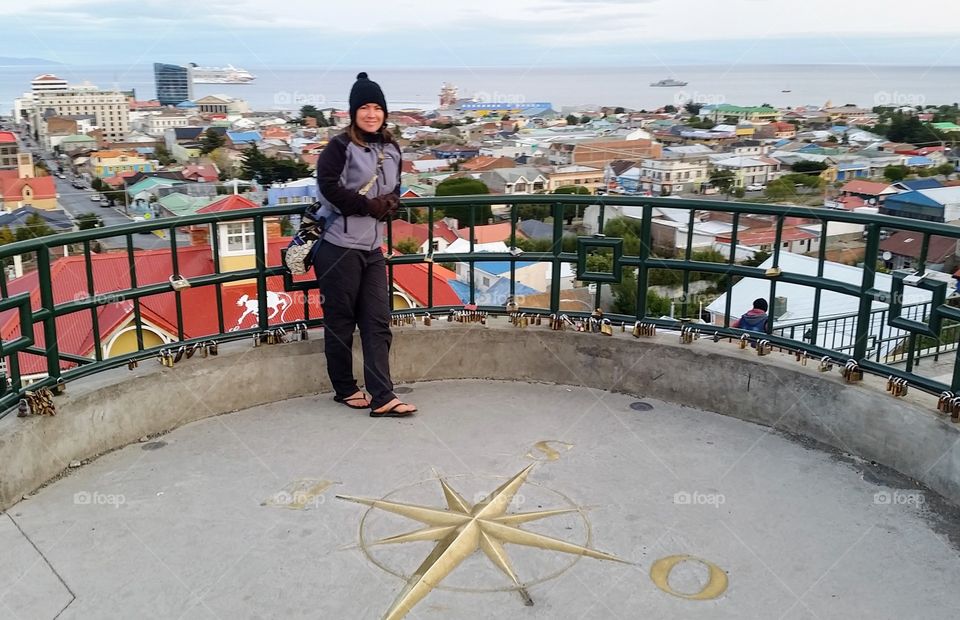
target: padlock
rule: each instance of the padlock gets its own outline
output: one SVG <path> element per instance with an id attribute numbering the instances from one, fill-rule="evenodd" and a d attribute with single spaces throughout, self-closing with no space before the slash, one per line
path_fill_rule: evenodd
<path id="1" fill-rule="evenodd" d="M 447 316 L 447 322 L 453 322 L 455 317 L 455 313 L 452 309 Z"/>
<path id="2" fill-rule="evenodd" d="M 602 334 L 609 336 L 613 336 L 613 327 L 611 321 L 605 318 L 602 320 L 600 329 Z"/>
<path id="3" fill-rule="evenodd" d="M 425 326 L 431 326 L 432 324 L 432 318 L 430 314 L 426 313 L 423 318 L 424 327 Z"/>
<path id="4" fill-rule="evenodd" d="M 937 408 L 939 412 L 944 413 L 950 413 L 950 402 L 954 397 L 954 393 L 947 391 L 941 393 L 938 400 Z"/>
<path id="5" fill-rule="evenodd" d="M 275 331 L 275 344 L 278 344 L 287 342 L 286 337 L 286 330 L 282 327 L 278 327 Z"/>
<path id="6" fill-rule="evenodd" d="M 621 329 L 621 333 L 625 333 L 626 322 L 621 322 L 620 325 Z"/>
<path id="7" fill-rule="evenodd" d="M 772 344 L 768 340 L 764 339 L 758 342 L 757 346 L 757 350 L 758 356 L 764 356 L 769 354 L 772 350 Z"/>
<path id="8" fill-rule="evenodd" d="M 831 371 L 833 367 L 833 363 L 832 359 L 828 356 L 823 356 L 820 361 L 818 368 L 819 372 L 827 372 Z"/>
<path id="9" fill-rule="evenodd" d="M 172 357 L 168 349 L 162 349 L 158 355 L 158 361 L 164 366 L 168 367 L 172 366 Z"/>
<path id="10" fill-rule="evenodd" d="M 894 391 L 895 382 L 895 378 L 893 375 L 889 375 L 891 376 L 888 376 L 888 380 L 886 386 L 886 391 L 893 393 Z"/>
<path id="11" fill-rule="evenodd" d="M 176 363 L 180 362 L 184 355 L 186 351 L 186 346 L 180 346 L 177 351 L 173 358 L 171 366 Z"/>
<path id="12" fill-rule="evenodd" d="M 694 338 L 694 329 L 690 327 L 685 326 L 681 327 L 680 336 L 680 342 L 683 344 L 689 344 L 693 342 Z"/>
<path id="13" fill-rule="evenodd" d="M 485 312 L 481 312 L 480 314 L 479 321 L 481 325 L 486 325 L 487 323 L 487 313 Z"/>
<path id="14" fill-rule="evenodd" d="M 52 389 L 52 393 L 56 395 L 63 395 L 66 391 L 66 384 L 62 378 L 58 378 L 56 383 Z"/>
<path id="15" fill-rule="evenodd" d="M 898 382 L 896 397 L 903 397 L 908 393 L 909 385 L 908 381 L 905 379 L 900 379 Z"/>
<path id="16" fill-rule="evenodd" d="M 195 343 L 188 347 L 186 353 L 186 357 L 187 359 L 191 359 L 196 352 L 197 350 L 197 344 Z"/>
<path id="17" fill-rule="evenodd" d="M 642 335 L 642 324 L 640 321 L 636 321 L 632 329 L 631 333 L 633 337 L 638 338 Z"/>
<path id="18" fill-rule="evenodd" d="M 189 281 L 183 277 L 179 275 L 172 275 L 169 277 L 169 281 L 174 291 L 180 291 L 190 287 L 191 285 Z"/>
<path id="19" fill-rule="evenodd" d="M 524 328 L 528 327 L 529 323 L 529 319 L 525 313 L 521 313 L 521 327 Z"/>
<path id="20" fill-rule="evenodd" d="M 128 369 L 132 371 L 134 369 L 138 367 L 138 361 L 135 359 L 130 359 L 132 360 L 128 360 Z"/>
<path id="21" fill-rule="evenodd" d="M 262 338 L 262 334 L 255 334 L 254 333 L 253 338 L 254 347 L 259 347 L 261 343 Z"/>
<path id="22" fill-rule="evenodd" d="M 960 422 L 960 397 L 955 397 L 951 399 L 950 407 L 951 421 L 957 423 L 955 422 Z"/>
<path id="23" fill-rule="evenodd" d="M 308 327 L 306 323 L 300 323 L 300 340 L 305 341 L 309 340 Z"/>
<path id="24" fill-rule="evenodd" d="M 712 339 L 714 343 L 718 343 L 720 339 L 720 335 L 719 332 L 714 332 L 713 335 Z"/>
<path id="25" fill-rule="evenodd" d="M 18 410 L 17 417 L 23 418 L 28 416 L 30 413 L 28 401 L 24 398 L 21 398 L 18 404 Z"/>
<path id="26" fill-rule="evenodd" d="M 748 342 L 748 338 L 747 334 L 742 334 L 739 340 L 739 348 L 744 350 L 747 346 Z"/>
<path id="27" fill-rule="evenodd" d="M 847 383 L 855 383 L 863 379 L 863 373 L 856 361 L 851 359 L 847 361 L 843 368 L 842 375 Z"/>
<path id="28" fill-rule="evenodd" d="M 207 348 L 211 356 L 218 356 L 218 344 L 216 341 L 212 341 L 208 344 Z"/>
<path id="29" fill-rule="evenodd" d="M 535 325 L 540 326 L 542 323 L 542 315 L 538 314 L 536 315 L 535 316 Z"/>

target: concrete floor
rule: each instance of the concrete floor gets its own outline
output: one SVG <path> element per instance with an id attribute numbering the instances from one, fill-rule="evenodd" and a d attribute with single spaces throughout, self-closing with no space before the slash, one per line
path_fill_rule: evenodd
<path id="1" fill-rule="evenodd" d="M 320 395 L 267 405 L 190 424 L 164 436 L 107 454 L 48 486 L 0 517 L 0 619 L 179 618 L 381 618 L 434 543 L 367 546 L 368 541 L 417 529 L 415 521 L 333 497 L 340 494 L 444 507 L 438 474 L 472 503 L 530 464 L 539 461 L 513 502 L 511 513 L 576 506 L 584 510 L 526 524 L 522 528 L 604 551 L 632 563 L 625 564 L 512 545 L 505 547 L 534 604 L 527 607 L 508 579 L 482 553 L 475 553 L 406 616 L 416 618 L 957 618 L 960 590 L 951 586 L 960 572 L 957 509 L 887 472 L 749 423 L 669 403 L 582 388 L 524 383 L 448 381 L 418 384 L 406 397 L 422 409 L 412 420 L 374 420 Z M 656 560 L 683 553 L 714 563 L 728 575 L 728 588 L 714 600 L 688 600 L 659 589 L 649 575 Z M 706 565 L 686 560 L 670 573 L 669 586 L 693 594 L 706 585 Z M 640 399 L 651 407 L 629 407 Z"/>

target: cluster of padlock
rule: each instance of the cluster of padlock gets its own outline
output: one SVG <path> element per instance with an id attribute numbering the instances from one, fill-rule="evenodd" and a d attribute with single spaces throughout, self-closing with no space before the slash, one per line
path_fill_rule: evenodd
<path id="1" fill-rule="evenodd" d="M 548 320 L 548 324 L 551 330 L 556 331 L 564 331 L 568 325 L 573 326 L 573 321 L 565 314 L 551 314 Z"/>
<path id="2" fill-rule="evenodd" d="M 447 322 L 470 323 L 479 323 L 483 325 L 487 325 L 487 317 L 488 313 L 486 311 L 465 309 L 467 310 L 451 310 L 447 317 Z"/>
<path id="3" fill-rule="evenodd" d="M 907 394 L 909 385 L 907 379 L 898 378 L 891 375 L 888 378 L 886 390 L 891 393 L 895 397 L 901 397 Z"/>
<path id="4" fill-rule="evenodd" d="M 795 353 L 795 357 L 797 362 L 801 363 L 801 365 L 806 366 L 809 358 L 808 352 L 804 351 L 797 350 Z"/>
<path id="5" fill-rule="evenodd" d="M 411 326 L 415 326 L 417 322 L 415 313 L 400 313 L 391 315 L 391 327 Z"/>
<path id="6" fill-rule="evenodd" d="M 952 422 L 960 422 L 960 397 L 949 391 L 941 392 L 938 402 L 937 408 L 939 412 L 950 415 Z"/>
<path id="7" fill-rule="evenodd" d="M 163 366 L 172 367 L 186 357 L 188 360 L 198 353 L 203 357 L 214 356 L 218 355 L 218 343 L 214 341 L 192 343 L 191 345 L 182 345 L 175 350 L 171 349 L 162 349 L 158 354 L 158 360 Z M 129 360 L 128 367 L 131 371 L 138 366 L 138 360 Z"/>
<path id="8" fill-rule="evenodd" d="M 681 327 L 680 334 L 680 344 L 691 344 L 695 340 L 699 340 L 701 332 L 699 328 L 695 328 L 689 325 L 685 325 Z"/>
<path id="9" fill-rule="evenodd" d="M 841 371 L 842 376 L 847 383 L 853 383 L 862 381 L 863 377 L 863 371 L 855 360 L 848 360 Z"/>
<path id="10" fill-rule="evenodd" d="M 758 356 L 763 356 L 767 355 L 771 353 L 773 349 L 773 345 L 770 341 L 766 339 L 761 339 L 757 344 L 757 352 Z"/>
<path id="11" fill-rule="evenodd" d="M 512 326 L 524 328 L 532 325 L 541 326 L 544 318 L 539 314 L 531 314 L 516 312 L 507 313 L 508 320 Z"/>
<path id="12" fill-rule="evenodd" d="M 53 402 L 53 392 L 45 386 L 34 391 L 26 391 L 23 398 L 18 402 L 18 417 L 26 417 L 30 415 L 46 415 L 53 416 L 57 414 Z"/>
<path id="13" fill-rule="evenodd" d="M 647 323 L 640 321 L 636 321 L 633 327 L 632 332 L 633 337 L 637 338 L 644 337 L 652 337 L 656 335 L 656 325 L 652 323 Z"/>

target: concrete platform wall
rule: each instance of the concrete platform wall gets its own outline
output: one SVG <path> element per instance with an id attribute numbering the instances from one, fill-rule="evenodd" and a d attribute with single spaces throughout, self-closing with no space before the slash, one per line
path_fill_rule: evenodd
<path id="1" fill-rule="evenodd" d="M 571 332 L 552 332 L 543 327 L 513 328 L 499 320 L 487 327 L 445 324 L 396 329 L 391 357 L 395 384 L 406 384 L 439 379 L 471 378 L 510 379 L 577 385 L 661 399 L 716 412 L 802 435 L 866 459 L 877 461 L 919 481 L 960 505 L 960 427 L 934 412 L 935 398 L 918 392 L 896 400 L 884 391 L 885 380 L 870 377 L 861 385 L 845 385 L 837 371 L 818 373 L 815 362 L 803 367 L 790 356 L 776 353 L 762 357 L 724 341 L 701 340 L 681 345 L 674 333 L 639 339 L 617 332 L 613 337 Z M 261 404 L 331 390 L 325 371 L 322 337 L 307 341 L 254 348 L 247 342 L 221 345 L 219 357 L 185 359 L 172 369 L 147 360 L 136 371 L 114 370 L 69 385 L 67 394 L 56 398 L 57 417 L 17 419 L 13 414 L 0 421 L 0 509 L 6 509 L 76 461 L 86 459 L 192 421 Z M 441 416 L 443 411 L 423 411 L 420 416 Z M 357 360 L 357 377 L 363 377 Z"/>

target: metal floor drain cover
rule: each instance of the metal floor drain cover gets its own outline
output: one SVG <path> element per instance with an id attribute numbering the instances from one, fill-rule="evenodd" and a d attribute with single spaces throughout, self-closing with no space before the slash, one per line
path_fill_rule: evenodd
<path id="1" fill-rule="evenodd" d="M 142 444 L 141 447 L 142 450 L 156 450 L 165 447 L 168 443 L 164 441 L 157 441 L 155 442 L 151 442 Z"/>
<path id="2" fill-rule="evenodd" d="M 642 401 L 635 401 L 629 405 L 632 410 L 639 411 L 648 411 L 653 409 L 653 405 L 649 403 Z"/>
<path id="3" fill-rule="evenodd" d="M 407 394 L 412 392 L 413 388 L 408 387 L 404 386 L 400 386 L 402 387 L 398 387 L 394 388 L 394 393 L 397 394 Z"/>

